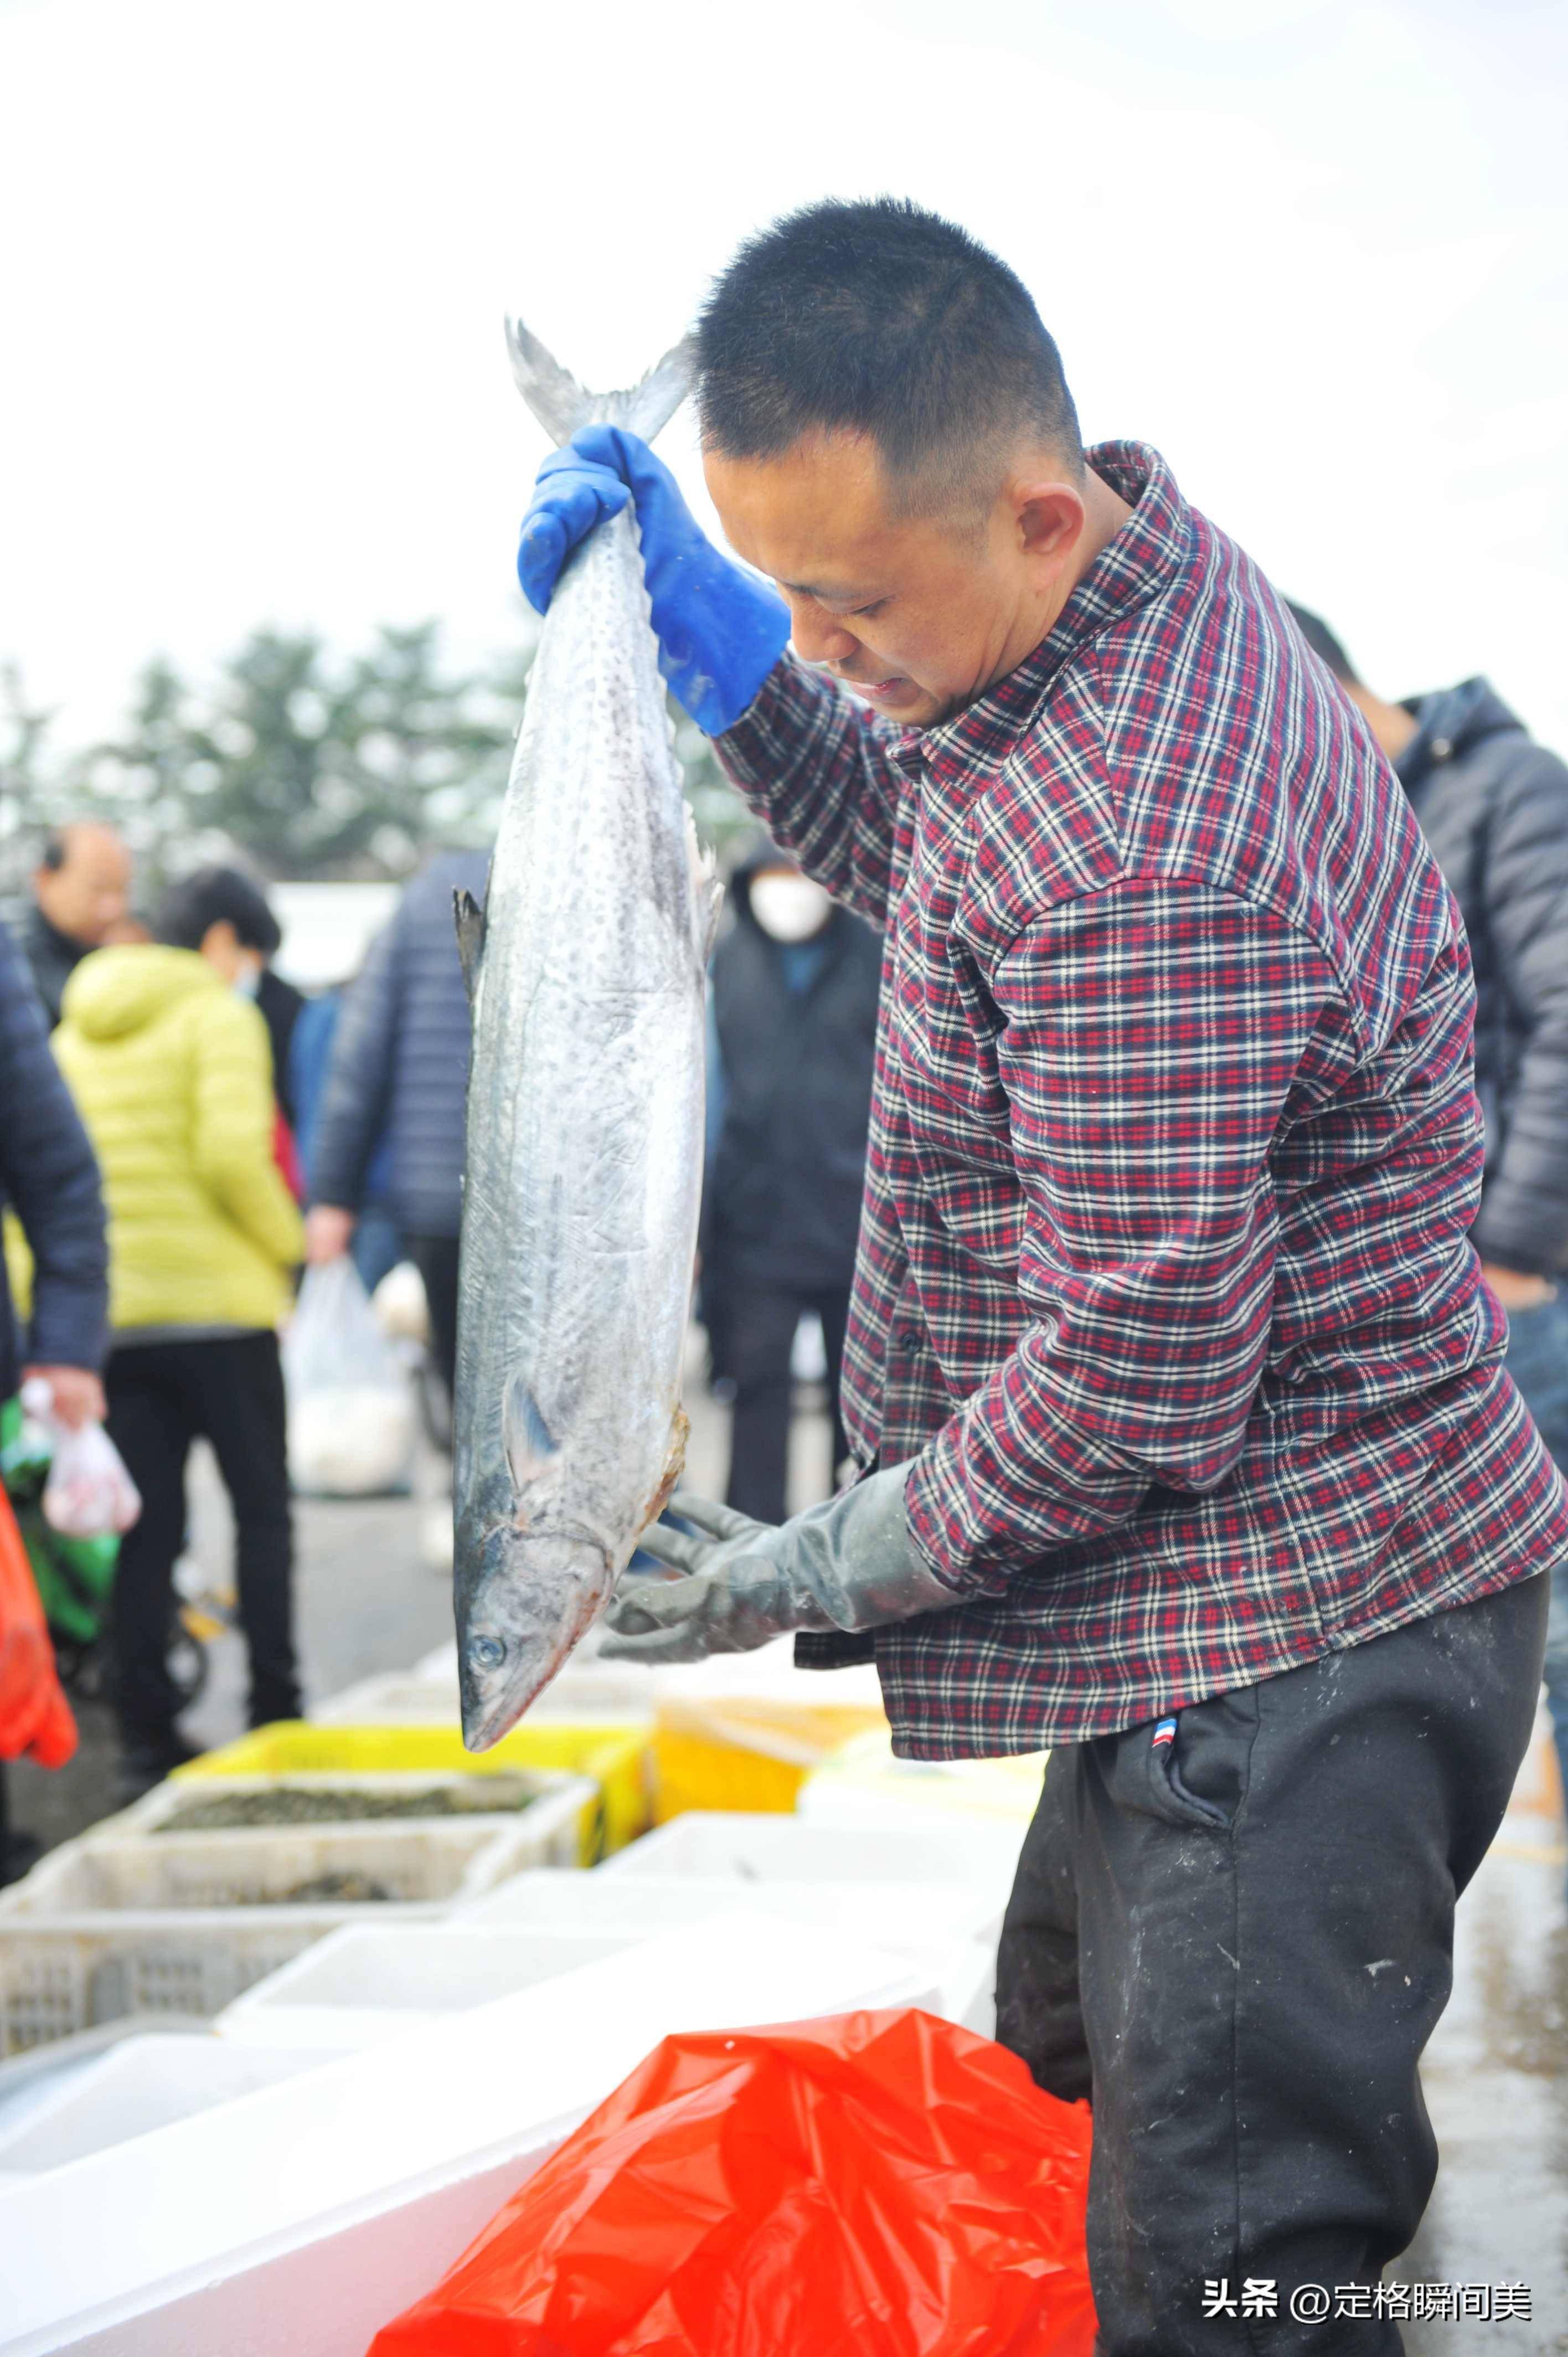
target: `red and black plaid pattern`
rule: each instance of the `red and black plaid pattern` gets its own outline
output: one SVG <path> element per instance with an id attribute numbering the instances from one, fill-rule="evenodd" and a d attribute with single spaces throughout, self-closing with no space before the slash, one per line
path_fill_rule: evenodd
<path id="1" fill-rule="evenodd" d="M 718 750 L 747 798 L 813 875 L 886 931 L 877 1078 L 843 1405 L 861 1461 L 912 1458 L 910 1524 L 958 1609 L 876 1632 L 875 1649 L 899 1752 L 916 1758 L 1024 1749 L 1121 1728 L 1483 1595 L 1568 1555 L 1568 1500 L 1499 1361 L 1505 1329 L 1466 1238 L 1478 1201 L 1483 1139 L 1471 1069 L 1472 980 L 1460 919 L 1386 763 L 1247 557 L 1183 501 L 1162 461 L 1141 445 L 1106 445 L 1090 463 L 1134 509 L 1031 659 L 955 719 L 923 734 L 893 732 L 788 657 Z M 862 1640 L 801 1639 L 802 1658 L 843 1659 Z"/>

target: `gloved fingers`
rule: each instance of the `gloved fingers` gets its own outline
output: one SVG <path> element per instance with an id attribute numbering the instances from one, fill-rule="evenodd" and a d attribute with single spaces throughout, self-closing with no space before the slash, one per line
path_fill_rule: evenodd
<path id="1" fill-rule="evenodd" d="M 627 428 L 598 422 L 578 429 L 568 447 L 579 461 L 609 470 L 627 485 L 640 506 L 648 501 L 670 500 L 684 511 L 684 502 L 672 473 L 644 439 Z"/>
<path id="2" fill-rule="evenodd" d="M 602 520 L 625 509 L 630 495 L 625 483 L 607 468 L 584 467 L 569 451 L 557 451 L 542 465 L 533 500 L 521 527 L 517 562 L 520 583 L 530 601 L 541 614 L 546 611 L 566 556 Z"/>
<path id="3" fill-rule="evenodd" d="M 711 1592 L 711 1583 L 698 1577 L 666 1581 L 643 1577 L 624 1583 L 613 1595 L 604 1615 L 608 1628 L 618 1634 L 644 1635 L 686 1624 L 704 1608 Z"/>
<path id="4" fill-rule="evenodd" d="M 692 1522 L 711 1537 L 725 1540 L 747 1537 L 767 1532 L 774 1526 L 762 1523 L 726 1505 L 679 1489 L 671 1499 L 667 1511 L 677 1517 Z"/>
<path id="5" fill-rule="evenodd" d="M 695 1536 L 677 1531 L 661 1523 L 656 1523 L 644 1531 L 639 1542 L 640 1547 L 667 1567 L 682 1573 L 696 1574 L 703 1570 L 714 1549 L 715 1542 L 706 1535 Z"/>

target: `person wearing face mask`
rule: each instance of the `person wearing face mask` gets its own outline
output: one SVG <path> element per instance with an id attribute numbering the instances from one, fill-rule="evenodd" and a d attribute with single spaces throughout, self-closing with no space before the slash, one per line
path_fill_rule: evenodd
<path id="1" fill-rule="evenodd" d="M 299 1715 L 292 1621 L 292 1531 L 277 1328 L 292 1297 L 291 1272 L 303 1255 L 303 1222 L 275 1159 L 272 1056 L 263 1017 L 239 984 L 252 968 L 236 956 L 237 920 L 211 917 L 198 950 L 168 942 L 102 948 L 81 962 L 66 986 L 54 1051 L 100 1162 L 109 1221 L 111 1350 L 104 1378 L 109 1430 L 143 1498 L 143 1514 L 121 1543 L 112 1630 L 124 1798 L 145 1788 L 189 1753 L 174 1726 L 177 1699 L 165 1663 L 174 1566 L 186 1530 L 185 1466 L 194 1438 L 209 1440 L 234 1509 L 240 1615 L 250 1656 L 250 1723 Z M 175 893 L 166 930 L 188 934 L 188 906 Z"/>
<path id="2" fill-rule="evenodd" d="M 709 1151 L 703 1204 L 702 1297 L 715 1376 L 735 1385 L 728 1503 L 762 1521 L 784 1518 L 793 1339 L 802 1316 L 814 1311 L 823 1329 L 835 1466 L 849 1453 L 838 1413 L 839 1379 L 854 1269 L 869 1116 L 880 954 L 874 934 L 767 840 L 734 870 L 729 893 L 733 921 L 714 952 L 710 1010 Z"/>

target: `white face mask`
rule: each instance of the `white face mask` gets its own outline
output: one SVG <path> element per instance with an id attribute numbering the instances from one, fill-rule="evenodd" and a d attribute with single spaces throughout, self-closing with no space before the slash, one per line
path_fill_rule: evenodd
<path id="1" fill-rule="evenodd" d="M 804 876 L 765 872 L 753 878 L 749 891 L 750 909 L 757 923 L 769 937 L 782 943 L 797 943 L 811 938 L 823 928 L 832 909 L 832 898 L 822 887 Z"/>

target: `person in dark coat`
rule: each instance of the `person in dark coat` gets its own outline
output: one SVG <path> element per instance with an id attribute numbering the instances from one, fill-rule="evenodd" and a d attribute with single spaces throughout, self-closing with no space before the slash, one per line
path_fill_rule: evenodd
<path id="1" fill-rule="evenodd" d="M 455 1374 L 457 1263 L 470 1017 L 455 931 L 453 893 L 464 888 L 482 901 L 489 862 L 483 852 L 439 854 L 413 879 L 345 998 L 315 1129 L 306 1248 L 312 1263 L 328 1261 L 349 1248 L 382 1132 L 391 1139 L 390 1207 L 424 1282 L 435 1355 L 450 1390 Z"/>
<path id="2" fill-rule="evenodd" d="M 859 1224 L 870 1104 L 881 952 L 875 934 L 767 842 L 739 865 L 729 886 L 733 921 L 714 952 L 710 1015 L 709 1154 L 703 1225 L 702 1298 L 715 1376 L 734 1383 L 734 1420 L 727 1502 L 761 1522 L 784 1520 L 793 1340 L 802 1315 L 815 1311 L 823 1329 L 836 1466 L 848 1452 L 838 1414 L 839 1381 Z"/>
<path id="3" fill-rule="evenodd" d="M 1473 958 L 1477 990 L 1476 1079 L 1487 1128 L 1486 1178 L 1472 1239 L 1509 1322 L 1508 1365 L 1553 1458 L 1568 1470 L 1568 1302 L 1560 1282 L 1568 1264 L 1568 765 L 1538 742 L 1484 678 L 1391 704 L 1364 685 L 1337 636 L 1314 614 L 1293 605 L 1297 628 L 1356 705 L 1396 771 L 1462 912 Z M 1555 1572 L 1545 1672 L 1564 1785 L 1568 1790 L 1568 1573 Z"/>
<path id="4" fill-rule="evenodd" d="M 22 949 L 50 1030 L 59 1020 L 61 995 L 71 972 L 82 957 L 110 941 L 128 916 L 132 865 L 128 849 L 113 827 L 81 821 L 50 829 L 32 884 L 32 901 L 23 927 Z"/>
<path id="5" fill-rule="evenodd" d="M 105 1221 L 97 1164 L 80 1118 L 49 1049 L 45 1016 L 27 962 L 8 929 L 0 923 L 0 1195 L 16 1213 L 32 1254 L 31 1315 L 24 1345 L 14 1313 L 5 1257 L 0 1253 L 0 1400 L 10 1399 L 23 1378 L 36 1374 L 48 1380 L 59 1418 L 70 1427 L 105 1416 L 105 1402 L 100 1374 L 107 1346 L 108 1264 Z M 0 1770 L 0 1884 L 16 1877 L 37 1855 L 37 1845 L 8 1833 L 4 1778 Z"/>

